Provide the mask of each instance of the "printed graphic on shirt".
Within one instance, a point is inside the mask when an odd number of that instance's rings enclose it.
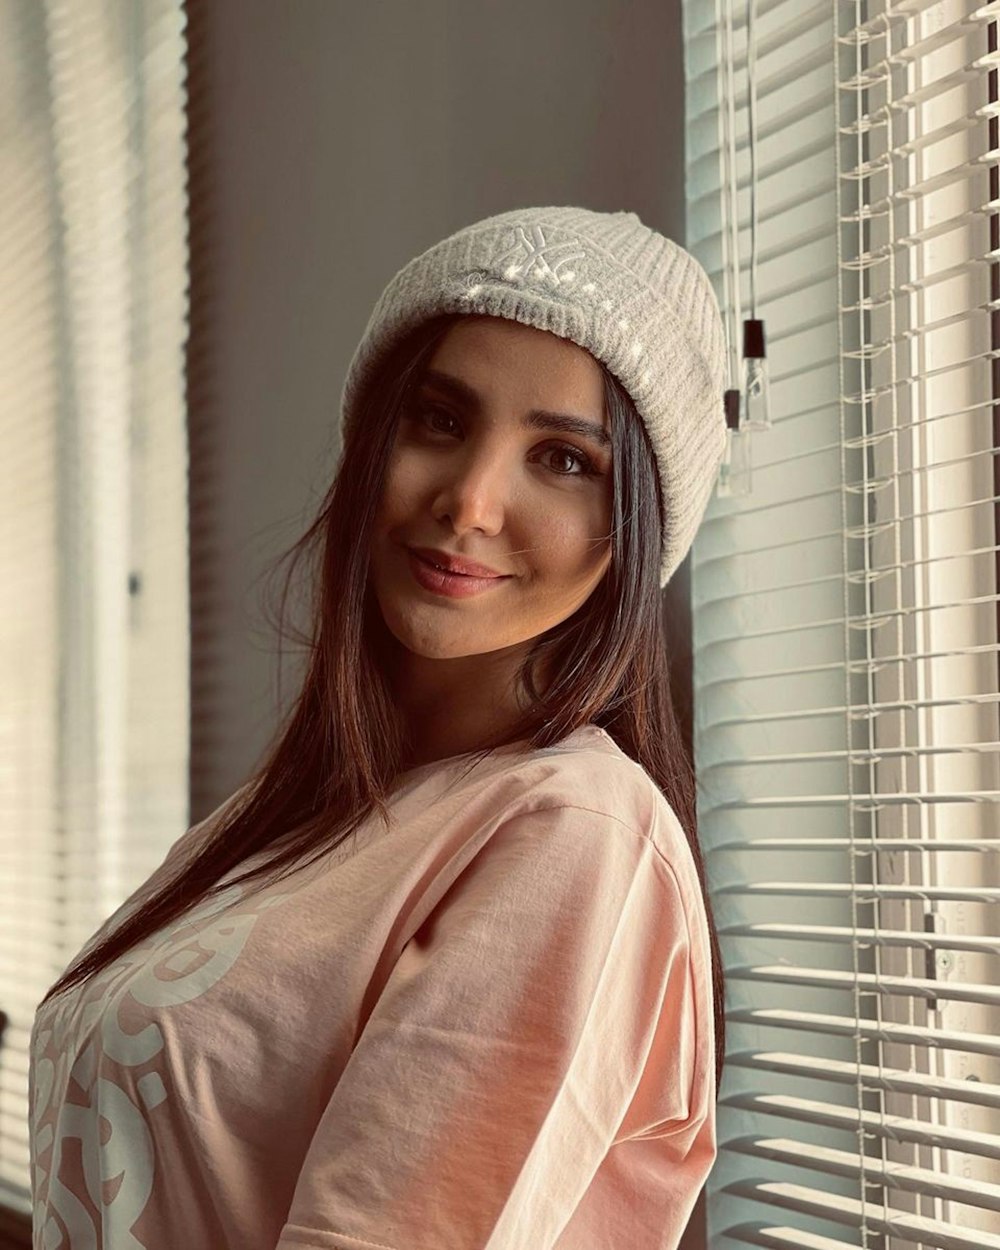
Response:
[[[41,1008],[33,1033],[32,1056],[34,1087],[31,1120],[35,1244],[47,1250],[69,1250],[77,1247],[114,1246],[116,1250],[146,1250],[132,1230],[149,1202],[155,1179],[155,1154],[148,1119],[162,1104],[176,1096],[164,1058],[164,1034],[156,1020],[173,1007],[191,1002],[219,983],[238,960],[259,917],[294,892],[256,894],[243,908],[239,902],[254,885],[239,883],[197,906],[78,988],[54,999]],[[133,1033],[122,1026],[126,1011],[132,1020],[148,1016],[146,1025]],[[74,1053],[69,1039],[84,1039]],[[53,1103],[62,1103],[57,1116],[52,1114]]]

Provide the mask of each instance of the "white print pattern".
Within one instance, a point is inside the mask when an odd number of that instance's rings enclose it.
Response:
[[[540,225],[534,224],[527,230],[522,226],[515,227],[513,240],[508,249],[496,257],[492,270],[476,270],[466,275],[467,288],[463,297],[467,299],[475,297],[484,281],[499,281],[506,285],[521,286],[528,284],[554,287],[571,286],[578,277],[577,271],[563,269],[568,263],[585,259],[586,251],[577,237],[549,243]]]
[[[259,916],[293,892],[270,893],[249,909],[235,910],[249,886],[236,884],[198,906],[83,984],[57,996],[38,1011],[32,1038],[34,1097],[30,1110],[32,1138],[35,1250],[95,1250],[98,1245],[116,1250],[144,1250],[145,1244],[132,1232],[150,1197],[155,1180],[155,1153],[147,1115],[175,1095],[165,1065],[147,1072],[134,1082],[139,1102],[112,1076],[107,1060],[128,1071],[160,1060],[165,1040],[155,1015],[198,998],[220,982],[239,957]],[[99,1217],[97,1221],[78,1193],[64,1184],[63,1165],[71,1143],[74,1155],[78,1141],[84,1189]],[[120,1013],[124,1003],[145,1007],[150,1021],[135,1034],[123,1030]],[[56,1118],[50,1116],[54,1090],[62,1097],[68,1080],[87,1095],[86,1104],[64,1101]],[[75,1056],[66,1048],[70,1036],[85,1039]]]

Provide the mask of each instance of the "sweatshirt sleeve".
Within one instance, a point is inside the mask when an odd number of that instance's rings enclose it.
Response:
[[[676,874],[651,841],[607,814],[569,805],[521,813],[504,822],[471,860],[400,953],[321,1117],[302,1166],[277,1250],[586,1250],[613,1245],[638,1250],[670,1250],[677,1245],[714,1155],[714,1094],[707,1096],[712,1039],[696,1021],[697,996],[710,993],[703,960],[692,961],[690,927]]]

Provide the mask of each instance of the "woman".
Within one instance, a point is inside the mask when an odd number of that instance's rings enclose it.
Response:
[[[31,1135],[35,1246],[334,1248],[341,1250],[666,1250],[676,1247],[716,1153],[714,1106],[722,1053],[722,972],[695,829],[694,784],[671,709],[659,592],[688,550],[711,490],[723,447],[724,332],[708,278],[689,254],[630,214],[551,206],[503,212],[447,237],[399,271],[379,298],[344,381],[341,461],[320,515],[293,550],[321,543],[310,665],[300,694],[262,765],[227,802],[176,842],[155,874],[102,926],[40,1003],[32,1031]]]

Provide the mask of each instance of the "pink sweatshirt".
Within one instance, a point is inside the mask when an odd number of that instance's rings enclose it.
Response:
[[[674,1250],[716,1155],[713,1023],[708,929],[694,864],[678,820],[650,779],[601,729],[589,724],[546,751],[504,748],[469,771],[469,756],[457,756],[407,772],[392,797],[390,831],[375,818],[317,863],[270,887],[237,886],[189,911],[85,984],[65,991],[37,1011],[31,1035],[30,1130],[35,1250],[104,1246],[127,1250]],[[200,825],[179,838],[156,873],[90,938],[89,946],[158,880]]]

